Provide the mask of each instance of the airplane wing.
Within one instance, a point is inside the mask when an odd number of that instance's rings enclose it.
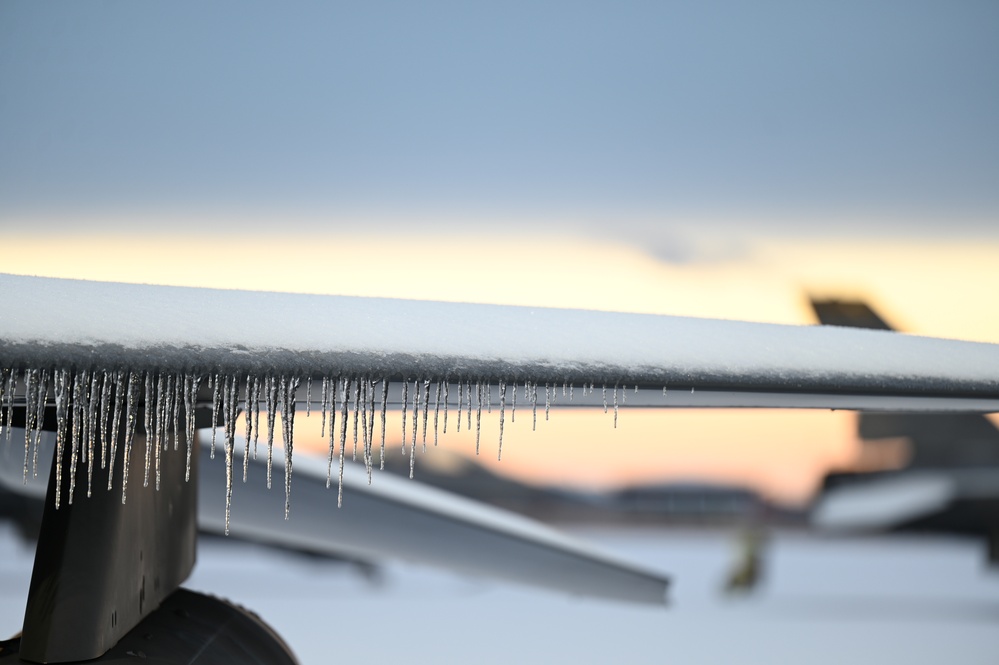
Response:
[[[928,338],[872,330],[784,325],[604,312],[154,286],[1,275],[0,282],[6,314],[0,322],[0,366],[22,369],[52,367],[200,375],[334,377],[486,384],[493,386],[527,383],[529,387],[575,385],[575,405],[595,405],[603,398],[603,388],[639,388],[639,396],[627,395],[628,406],[754,406],[990,412],[999,410],[999,346]],[[582,396],[582,385],[595,386],[599,395]]]

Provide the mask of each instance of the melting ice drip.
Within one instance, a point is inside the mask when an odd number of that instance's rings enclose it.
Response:
[[[124,446],[121,492],[122,504],[127,500],[129,461],[141,417],[145,436],[143,486],[153,482],[159,491],[162,453],[180,450],[184,434],[185,480],[190,481],[192,448],[196,435],[196,409],[212,409],[211,459],[215,456],[220,430],[226,467],[226,533],[230,516],[238,415],[244,413],[245,441],[242,453],[242,479],[246,483],[250,456],[256,459],[261,431],[261,403],[266,414],[267,489],[271,489],[276,416],[280,412],[284,455],[285,519],[290,513],[294,420],[301,377],[285,375],[185,374],[153,371],[51,368],[4,369],[0,369],[0,435],[10,444],[14,404],[25,407],[24,477],[37,476],[38,450],[47,406],[54,403],[56,419],[56,509],[62,504],[62,462],[68,454],[72,471],[66,502],[72,504],[79,475],[86,471],[87,497],[92,496],[94,463],[109,471],[107,491],[111,491],[118,445]],[[465,378],[397,380],[367,376],[327,376],[305,379],[307,415],[312,410],[314,381],[320,383],[321,436],[328,436],[327,487],[331,487],[335,459],[338,467],[338,506],[342,505],[344,469],[348,439],[352,440],[352,460],[360,454],[371,482],[377,444],[380,469],[384,467],[390,384],[401,387],[400,406],[403,455],[409,449],[410,479],[414,474],[417,445],[425,452],[432,413],[433,444],[438,445],[438,433],[447,433],[451,411],[456,408],[455,429],[461,431],[463,417],[470,432],[475,412],[476,453],[480,449],[482,409],[492,412],[494,385],[499,398],[499,458],[508,403],[511,421],[515,420],[519,391],[530,405],[533,429],[537,427],[540,390],[544,389],[544,416],[547,421],[559,394],[571,401],[577,386],[569,384],[499,381],[495,384]],[[604,413],[613,407],[615,428],[620,404],[626,401],[624,386],[600,386]],[[583,394],[594,394],[595,384],[583,384]]]

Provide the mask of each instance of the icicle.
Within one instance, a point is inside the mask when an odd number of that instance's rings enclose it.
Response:
[[[569,398],[570,402],[573,401],[574,393],[574,384],[570,383],[569,388]]]
[[[423,406],[422,421],[422,440],[423,452],[426,452],[427,433],[429,412],[430,390],[430,380],[424,380],[424,388],[422,402]]]
[[[98,427],[100,400],[100,374],[95,370],[91,376],[88,399],[87,426],[87,498],[92,497],[92,489],[93,467]]]
[[[663,386],[662,390],[662,394],[665,399],[667,396],[667,390],[666,386]]]
[[[507,388],[505,380],[500,379],[499,384],[500,410],[499,415],[499,431],[498,454],[498,460],[501,460],[503,439],[506,399],[506,392]]]
[[[260,431],[260,413],[261,391],[261,378],[258,376],[254,376],[253,383],[253,397],[252,406],[253,428],[253,459],[255,460],[257,457],[258,444]]]
[[[483,395],[483,387],[481,382],[476,382],[476,400],[477,404],[476,417],[476,455],[479,455],[480,449],[481,421],[482,417]]]
[[[356,462],[357,460],[357,427],[360,420],[359,416],[361,408],[361,380],[359,376],[354,382],[354,449],[351,455],[351,459]]]
[[[147,372],[145,376],[144,387],[145,387],[143,405],[143,420],[145,435],[144,441],[145,445],[144,472],[144,476],[143,487],[147,487],[149,472],[151,464],[151,442],[153,435],[153,383],[152,374]],[[216,409],[213,408],[213,429]],[[212,451],[214,455],[214,428],[213,431],[213,447]],[[156,445],[154,441],[152,445]]]
[[[401,411],[402,433],[402,438],[401,451],[404,456],[406,452],[407,429],[406,424],[407,413],[408,391],[408,377],[402,383]]]
[[[6,403],[6,412],[4,420],[6,424],[6,430],[2,430],[6,438],[6,443],[9,445],[12,435],[13,423],[12,419],[13,415],[13,405],[17,374],[15,369],[4,369],[0,377],[0,408],[4,408],[4,403]],[[0,423],[1,429],[4,423]]]
[[[341,414],[339,460],[338,508],[342,506],[343,490],[343,477],[345,461],[345,449],[347,434],[348,408],[348,400],[350,380],[343,377],[341,385]]]
[[[228,535],[229,531],[231,504],[233,484],[233,468],[235,423],[238,395],[238,380],[235,375],[231,376],[227,375],[224,377],[222,401],[223,421],[223,451],[225,458],[225,467],[226,479],[225,494],[226,498],[225,507],[225,535]]]
[[[38,383],[38,370],[29,369],[24,371],[25,395],[25,411],[24,452],[23,475],[23,484],[27,485],[30,454],[30,449],[31,433],[39,426],[35,421],[37,411],[33,408],[37,401]]]
[[[622,405],[627,404],[627,385],[621,385],[621,392],[620,396]],[[616,387],[615,390],[616,392]]]
[[[533,420],[532,427],[532,431],[536,431],[537,417],[537,384],[532,384],[531,388],[531,392],[530,399],[532,406],[532,416]]]
[[[439,420],[441,395],[443,389],[442,382],[438,381],[436,385],[434,405],[434,418],[433,422],[434,432],[434,446],[438,447]]]
[[[457,420],[457,431],[461,432],[462,412],[463,398],[464,386],[463,382],[459,379],[458,384],[459,393],[458,391],[458,405],[457,411],[458,415]]]
[[[161,373],[157,385],[158,389],[157,396],[157,422],[156,426],[158,447],[165,451],[168,447],[169,443],[169,391],[170,377]]]
[[[414,381],[413,407],[412,426],[412,440],[410,448],[410,479],[414,478],[415,458],[415,454],[418,431],[419,409],[420,392],[419,388],[418,381]]]
[[[548,421],[550,416],[550,412],[552,397],[552,391],[550,383],[545,383],[545,420]]]
[[[320,437],[325,436],[326,423],[328,410],[329,386],[329,377],[324,376],[322,380],[321,397],[322,406],[321,421],[321,430]]]
[[[337,387],[338,379],[333,379],[326,382],[328,387],[324,404],[332,404],[328,410],[329,418],[329,437],[328,458],[327,479],[326,486],[328,490],[331,486],[332,464],[335,447],[335,433],[334,428],[335,424],[336,402]]]
[[[66,445],[68,420],[70,416],[67,412],[69,407],[69,388],[70,376],[68,370],[56,370],[54,374],[54,393],[56,409],[57,432],[56,439],[56,461],[54,466],[56,475],[55,504],[56,509],[60,508],[61,500],[63,459]]]
[[[78,372],[71,375],[72,386],[69,391],[70,397],[70,416],[72,420],[70,427],[70,440],[72,475],[70,479],[71,485],[71,490],[74,486],[76,466],[79,453],[79,443],[83,436],[81,430],[83,423],[82,413],[78,413],[84,408],[85,396],[81,396],[80,392],[81,374]],[[67,503],[72,504],[72,490]]]
[[[242,481],[246,484],[248,477],[248,469],[250,453],[250,443],[253,432],[252,407],[253,393],[253,379],[252,375],[247,375],[246,380],[244,416],[245,422],[245,437],[243,453],[243,470]]]
[[[613,392],[614,423],[614,428],[617,427],[619,407],[618,400],[618,386],[616,383]]]
[[[113,373],[104,371],[104,387],[101,393],[101,469],[108,469],[108,491],[111,492],[111,482],[114,477],[114,457],[118,449],[118,421],[121,417],[121,390],[122,372]],[[114,392],[110,389],[114,385]]]
[[[467,429],[471,431],[472,415],[472,391],[471,382],[467,380],[466,384],[467,406]]]
[[[107,466],[108,439],[109,417],[111,398],[111,391],[112,377],[108,371],[104,371],[101,389],[100,408],[100,437],[101,459],[101,468],[106,470]]]
[[[44,369],[40,372],[38,392],[38,401],[36,405],[36,422],[39,425],[35,431],[32,449],[32,476],[37,478],[38,462],[38,455],[44,423],[47,398],[50,376],[49,371]]]
[[[374,430],[375,424],[375,380],[367,376],[365,391],[367,398],[366,407],[368,428],[367,433],[366,451],[368,478],[369,485],[372,479],[373,461]]]
[[[389,383],[388,379],[382,379],[381,404],[381,435],[380,458],[380,469],[384,470],[385,461],[386,427],[386,421]]]
[[[160,429],[163,433],[162,447],[165,452],[169,449],[171,427],[174,429],[174,436],[176,436],[176,431],[174,419],[174,408],[175,384],[173,374],[168,374],[165,378],[164,383],[165,393],[163,399],[163,406],[162,415],[164,419],[164,423]]]
[[[110,428],[110,446],[108,471],[108,492],[112,489],[115,459],[117,454],[119,425],[123,414],[126,392],[128,387],[125,383],[125,375],[123,371],[117,371],[115,377],[114,408]]]
[[[272,486],[273,447],[276,423],[276,417],[278,397],[278,382],[275,376],[269,376],[265,378],[266,384],[265,388],[266,392],[268,436],[267,437],[267,460],[266,485],[269,490]]]
[[[449,381],[445,379],[442,383],[443,385],[443,426],[442,433],[447,434],[449,391]]]
[[[565,397],[567,396],[567,382],[564,381],[562,387],[562,396]]]
[[[190,482],[190,477],[191,465],[193,448],[196,438],[196,409],[198,393],[201,380],[201,376],[190,375],[185,378],[185,412],[187,420],[186,437],[185,478],[185,482]]]
[[[175,374],[171,376],[170,391],[170,396],[172,404],[173,435],[174,439],[173,451],[177,451],[179,448],[180,423],[181,384],[183,377]]]
[[[515,381],[512,385],[512,395],[511,418],[511,422],[515,422],[515,418],[517,401],[517,386]]]
[[[604,413],[606,414],[608,411],[608,406],[607,391],[606,384],[602,384],[602,396]]]
[[[137,394],[140,389],[140,375],[134,372],[130,372],[127,386],[126,395],[125,431],[123,467],[122,503],[125,504],[128,483],[131,452],[138,421],[137,408]]]
[[[86,430],[83,418],[86,408],[86,387],[89,377],[87,371],[78,372],[73,378],[72,401],[70,409],[73,422],[71,432],[70,483],[69,489],[68,504],[72,505],[74,498],[78,460]]]
[[[33,431],[37,426],[34,420],[37,412],[33,408],[37,400],[37,370],[27,369],[24,372],[25,396],[25,416],[24,441],[23,484],[27,484],[28,472],[30,456],[30,444]]]
[[[365,378],[361,380],[360,392],[361,396],[361,458],[364,462],[364,470],[368,472],[368,484],[371,485],[371,447],[368,443],[368,380]]]
[[[284,405],[283,410],[283,425],[285,457],[285,519],[289,519],[290,511],[290,501],[292,473],[293,437],[295,410],[296,406],[295,399],[299,382],[296,376],[289,379],[282,379]]]
[[[486,405],[487,413],[491,414],[491,409],[492,405],[491,400],[492,395],[491,386],[487,381],[483,387],[483,392],[485,396]]]
[[[155,434],[153,439],[153,443],[155,459],[155,489],[158,491],[160,487],[161,473],[161,461],[162,447],[164,436],[164,414],[165,408],[164,403],[165,393],[164,378],[161,373],[158,377],[156,385],[157,390],[156,395],[156,411]]]
[[[212,407],[212,439],[210,453],[210,459],[214,460],[215,455],[217,434],[218,411],[220,407],[221,395],[221,376],[216,372],[210,379],[213,388]]]

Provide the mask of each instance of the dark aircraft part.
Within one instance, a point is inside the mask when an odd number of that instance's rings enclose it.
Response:
[[[944,510],[897,525],[897,530],[902,531],[933,532],[985,537],[990,559],[992,558],[993,540],[999,531],[999,497],[991,498],[959,499],[952,501]]]
[[[933,469],[999,466],[999,431],[989,419],[979,414],[915,413],[877,413],[865,412],[860,414],[858,428],[860,437],[865,440],[904,437],[910,441],[911,455],[908,467]]]
[[[115,480],[108,491],[108,470],[100,468],[99,458],[93,465],[92,496],[88,498],[87,463],[77,462],[75,490],[71,495],[72,457],[68,449],[62,457],[61,506],[56,508],[55,496],[58,458],[54,457],[27,603],[19,656],[24,660],[45,663],[83,661],[101,656],[151,612],[188,577],[194,565],[197,527],[197,455],[192,457],[191,482],[185,482],[185,455],[183,450],[164,452],[160,457],[161,488],[155,489],[155,470],[150,468],[148,486],[144,487],[146,440],[137,432],[130,452],[127,501],[122,503],[122,479],[125,445],[120,441],[114,465]]]
[[[911,455],[904,471],[828,474],[824,482],[823,493],[840,488],[858,487],[888,479],[904,477],[905,473],[932,472],[952,481],[954,495],[932,512],[884,526],[893,530],[957,534],[986,538],[988,559],[991,565],[999,564],[999,494],[992,480],[981,481],[982,475],[999,470],[999,430],[985,415],[970,413],[899,413],[866,411],[859,414],[858,435],[864,441],[903,437],[908,441]],[[859,301],[813,300],[811,304],[821,324],[887,330],[893,329],[865,303]]]
[[[821,324],[826,325],[881,330],[893,330],[890,326],[865,303],[858,301],[836,300],[822,300],[812,299],[811,304]]]
[[[139,662],[160,665],[297,665],[297,661],[288,647],[273,630],[254,614],[227,601],[179,588],[164,600],[158,609],[151,612],[102,657],[86,662],[100,664]],[[22,640],[17,638],[0,643],[0,665],[20,663],[19,652]]]
[[[986,418],[979,414],[919,413],[883,413],[861,412],[859,422],[859,435],[864,440],[903,437],[911,441],[912,457],[908,465],[911,468],[946,468],[976,465],[999,465],[999,430]],[[894,330],[864,302],[843,300],[813,300],[811,304],[820,322],[825,325],[885,330]]]

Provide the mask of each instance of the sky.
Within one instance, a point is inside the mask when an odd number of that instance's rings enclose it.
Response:
[[[921,334],[999,342],[999,320],[988,307],[999,282],[999,6],[991,2],[794,3],[790,2],[510,2],[494,6],[446,2],[149,2],[32,3],[8,0],[0,5],[0,271],[144,282],[634,311],[811,324],[807,295],[865,297],[896,326]],[[744,482],[786,501],[806,499],[825,467],[848,463],[858,453],[850,414],[723,413],[629,414],[617,434],[562,415],[554,431],[507,442],[500,470],[536,480],[596,485],[690,477]]]

